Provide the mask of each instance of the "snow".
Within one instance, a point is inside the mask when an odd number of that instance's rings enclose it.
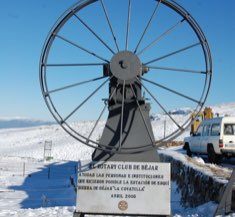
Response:
[[[6,217],[10,216],[15,217],[71,217],[73,216],[74,208],[72,207],[52,207],[54,208],[49,208],[29,209],[11,210],[1,210],[0,215],[0,217]]]
[[[172,200],[171,208],[172,208],[174,215],[172,216],[177,217],[212,217],[215,211],[217,206],[214,202],[210,202],[202,205],[195,208],[182,208],[181,204],[179,202],[181,197],[180,196],[179,192],[177,191],[177,187],[175,182],[173,182],[171,188],[172,186],[172,194],[174,198]]]
[[[90,159],[93,149],[85,146],[70,136],[57,125],[50,122],[32,120],[25,118],[8,118],[0,117],[0,217],[16,216],[18,217],[41,216],[49,217],[52,216],[62,217],[72,216],[75,208],[75,198],[76,196],[74,188],[71,184],[70,176],[75,179],[76,175],[75,170],[78,160],[85,160]],[[216,204],[211,202],[195,208],[184,208],[180,203],[180,194],[177,192],[175,183],[172,181],[172,210],[175,217],[186,216],[212,216],[216,208]],[[167,153],[172,155],[188,164],[193,164],[196,169],[203,168],[204,172],[211,175],[210,170],[218,166],[206,163],[201,157],[194,157],[197,167],[191,162],[186,160],[186,156],[177,148],[169,148]],[[153,129],[156,139],[164,133],[161,124],[168,121],[164,114],[154,114],[152,120]],[[226,115],[235,116],[235,103],[228,103],[215,106],[212,106],[214,113],[220,113],[220,116]],[[172,114],[177,122],[182,123],[189,117],[190,108],[183,108],[172,111]],[[93,126],[93,122],[80,122],[73,125],[81,132],[88,134],[91,130]],[[51,154],[52,160],[48,161],[44,161],[44,149],[45,141],[51,141],[52,145]],[[93,136],[94,141],[100,137],[105,123],[101,122],[97,131]],[[168,123],[166,131],[171,132],[175,130],[176,125]],[[189,135],[189,130],[187,130],[176,139],[181,142],[184,137]],[[226,173],[231,173],[231,169],[222,169]],[[235,214],[231,215],[235,217]],[[166,150],[161,151],[166,152]]]
[[[232,170],[227,168],[222,167],[218,165],[207,163],[200,157],[195,157],[191,158],[186,155],[182,154],[182,146],[177,146],[179,147],[170,148],[163,150],[159,150],[159,153],[166,155],[168,155],[188,166],[201,173],[211,177],[217,181],[218,182],[225,184],[229,181],[226,180],[231,176]]]
[[[193,158],[198,164],[205,165],[205,164],[204,160],[200,157],[193,157]]]
[[[49,163],[42,160],[38,160],[30,158],[10,157],[2,157],[0,160],[0,211],[0,216],[72,216],[72,212],[74,211],[74,206],[76,199],[76,194],[74,188],[71,184],[70,177],[76,178],[76,174],[77,162],[68,161],[52,162]]]
[[[214,113],[214,114],[218,114],[220,116],[235,116],[235,102],[230,102],[232,103],[225,103],[218,105],[214,106],[210,106],[212,109]]]

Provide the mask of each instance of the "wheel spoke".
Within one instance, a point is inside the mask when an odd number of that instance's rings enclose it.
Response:
[[[147,68],[152,69],[164,70],[169,71],[185,72],[190,73],[203,74],[207,74],[207,72],[205,71],[200,70],[186,69],[172,68],[166,67],[150,66],[146,66]]]
[[[114,54],[115,52],[106,44],[108,43],[105,43],[103,39],[97,34],[94,32],[94,30],[89,27],[77,14],[74,14],[74,15],[87,29],[101,42],[110,52]]]
[[[153,99],[156,103],[164,112],[174,123],[179,129],[183,129],[182,128],[173,118],[169,113],[156,98],[148,89],[139,79],[137,76],[136,79],[141,86],[142,84],[142,86],[148,93]]]
[[[144,48],[139,52],[138,53],[137,55],[140,55],[145,51],[153,46],[162,39],[174,30],[185,20],[185,18],[181,20],[167,30],[163,33],[157,38],[147,46]]]
[[[164,86],[155,82],[154,82],[142,77],[141,79],[152,84],[168,91],[180,96],[189,100],[195,102],[200,105],[201,103],[201,102],[197,100],[186,95],[174,90]]]
[[[51,67],[74,67],[79,66],[77,67],[84,66],[101,66],[105,64],[106,63],[65,63],[59,64],[51,63],[49,64],[44,64],[44,66]]]
[[[135,49],[134,53],[136,53],[140,45],[140,44],[142,41],[150,25],[151,24],[154,17],[160,4],[162,0],[159,0],[150,18],[150,19],[147,24],[144,30],[144,32],[143,32],[141,37]]]
[[[113,37],[116,47],[119,53],[119,48],[117,43],[117,39],[113,30],[113,28],[110,20],[106,9],[104,4],[103,0],[100,0],[100,1],[102,5],[103,10],[105,14],[106,19],[108,23],[109,27]]]
[[[87,143],[89,143],[89,141],[92,135],[95,130],[95,129],[97,126],[99,122],[105,111],[107,107],[107,106],[106,102],[105,105],[102,110],[100,114],[93,127],[88,137],[87,138]]]
[[[189,46],[183,48],[175,51],[166,55],[160,57],[152,60],[144,64],[145,65],[147,65],[151,63],[156,62],[158,61],[166,58],[179,53],[185,51],[194,47],[200,45],[200,42],[193,44]]]
[[[92,82],[105,78],[107,76],[101,76],[103,77],[93,78],[95,79],[90,79],[85,81],[79,82],[69,85],[59,88],[52,90],[47,92],[46,95],[48,95],[52,93],[53,93],[67,89],[75,87],[81,85]]]
[[[72,111],[66,118],[63,118],[65,119],[60,122],[63,123],[68,120],[71,116],[81,108],[93,95],[96,95],[94,94],[98,92],[97,91],[107,83],[111,78],[109,78],[106,80],[91,93],[87,98]]]
[[[55,36],[70,44],[78,48],[91,55],[96,57],[97,58],[106,62],[109,63],[109,61],[102,57],[90,51],[85,48],[84,48],[77,44],[59,35],[57,35]]]
[[[119,146],[119,150],[121,149],[122,145],[122,141],[123,127],[124,112],[124,102],[125,98],[124,100],[125,92],[124,94],[125,90],[125,80],[123,80],[122,95],[122,102],[121,111],[121,115],[120,130],[120,135]]]
[[[153,139],[149,129],[145,119],[141,108],[136,95],[133,88],[132,84],[130,84],[131,90],[135,98],[135,100],[139,109],[140,113],[146,129],[149,137],[152,143],[153,146],[155,142],[154,139],[154,137]]]
[[[130,25],[131,9],[131,0],[129,0],[128,3],[128,10],[127,23],[126,38],[126,43],[125,50],[129,49],[128,48],[128,41],[129,37]]]
[[[97,120],[96,121],[96,122],[93,127],[87,139],[87,143],[89,143],[89,141],[98,124],[106,109],[108,104],[106,102],[104,106],[104,107],[101,112]],[[113,91],[108,100],[108,102],[111,100],[118,87],[119,83]]]

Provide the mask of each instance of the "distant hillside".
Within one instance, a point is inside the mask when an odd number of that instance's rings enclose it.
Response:
[[[0,115],[0,129],[19,128],[35,127],[36,126],[48,125],[55,124],[55,122],[50,121],[46,121],[28,118],[20,117],[1,117]],[[231,116],[235,116],[235,102],[230,102],[232,103],[224,103],[217,105],[213,106],[208,106],[212,108],[215,117],[218,114],[220,116],[227,116],[225,115]],[[169,111],[169,114],[176,116],[186,116],[190,114],[193,110],[192,108],[179,108]],[[150,117],[151,121],[158,121],[165,118],[163,114],[155,113],[156,114],[151,114]]]
[[[32,119],[26,118],[16,117],[10,118],[0,117],[0,129],[18,128],[32,127],[37,126],[53,124],[54,122],[45,121]]]
[[[235,102],[231,102],[229,103],[224,103],[217,105],[208,105],[206,106],[211,107],[214,114],[214,117],[219,116],[223,117],[224,116],[235,116]],[[179,108],[168,111],[170,115],[181,115],[186,116],[192,113],[193,112],[193,108],[190,108],[187,107],[183,108]],[[160,120],[162,116],[162,114],[155,113],[150,115],[150,119],[153,121],[156,120]],[[203,109],[202,110],[203,112]]]
[[[64,131],[58,124],[54,124],[51,122],[29,119],[29,118],[0,118],[0,156],[10,156],[31,157],[39,159],[43,158],[45,141],[52,141],[53,146],[52,151],[52,155],[54,159],[73,160],[77,161],[79,159],[90,159],[93,149],[83,145],[82,143],[76,140]],[[168,134],[177,130],[177,126],[164,114],[156,114],[151,116],[151,120],[154,136],[156,140],[162,138],[165,132]],[[212,107],[213,112],[217,113],[221,116],[227,115],[231,116],[235,116],[235,102],[230,103],[225,103],[217,105],[205,105]],[[183,124],[190,115],[190,108],[180,108],[168,111],[177,123]],[[79,122],[72,123],[72,127],[76,128],[76,130],[84,135],[89,135],[94,126],[95,121]],[[96,129],[93,133],[91,139],[96,142],[101,137],[105,123],[105,121],[101,121]],[[184,137],[191,135],[189,127],[180,135],[174,141],[183,141]],[[16,128],[14,129],[2,129],[4,128]],[[164,123],[167,129],[164,130]]]
[[[216,116],[217,113],[220,116],[235,116],[235,102],[231,102],[229,103],[224,103],[217,105],[213,106],[209,106],[211,107],[213,111],[215,116]]]

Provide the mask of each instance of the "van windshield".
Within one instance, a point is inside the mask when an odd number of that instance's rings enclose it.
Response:
[[[235,135],[235,123],[233,124],[224,124],[224,135]]]

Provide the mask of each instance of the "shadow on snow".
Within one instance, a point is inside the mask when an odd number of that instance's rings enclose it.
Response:
[[[18,186],[11,186],[9,189],[13,190],[18,195],[23,195],[24,199],[26,193],[27,197],[20,202],[21,208],[37,208],[44,207],[67,206],[75,206],[76,202],[75,183],[77,179],[77,162],[66,162],[64,163],[54,163],[50,164],[42,165],[42,167],[36,169],[37,171],[31,173],[27,171],[26,172],[27,175],[22,184]],[[19,196],[19,199],[22,198],[22,196]]]

